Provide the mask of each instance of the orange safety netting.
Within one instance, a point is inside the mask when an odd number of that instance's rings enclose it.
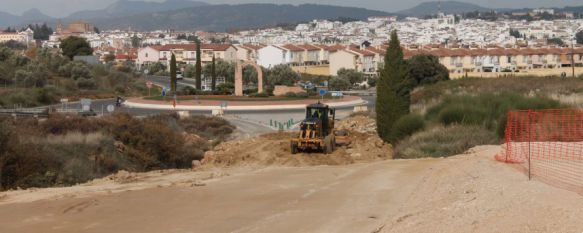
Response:
[[[552,110],[538,110],[516,111],[509,112],[505,132],[505,142],[502,153],[497,155],[496,159],[504,162],[517,164],[530,177],[558,187],[574,191],[583,194],[583,111],[571,109],[554,109]]]

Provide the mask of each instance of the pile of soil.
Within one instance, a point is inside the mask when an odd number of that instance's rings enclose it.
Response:
[[[339,123],[336,127],[338,130],[347,130],[360,133],[376,134],[376,120],[373,119],[367,116],[361,115],[357,115],[352,117],[351,117],[344,120]]]
[[[201,165],[206,166],[226,167],[235,166],[267,166],[272,165],[295,166],[336,165],[341,165],[350,164],[358,162],[365,162],[388,159],[392,159],[392,148],[390,144],[386,144],[376,135],[375,124],[374,120],[363,116],[357,116],[345,120],[339,123],[339,129],[344,130],[348,135],[349,144],[337,147],[335,151],[330,154],[314,153],[302,153],[291,155],[290,139],[298,134],[286,132],[267,134],[254,138],[227,142],[220,144],[211,151],[206,152]]]

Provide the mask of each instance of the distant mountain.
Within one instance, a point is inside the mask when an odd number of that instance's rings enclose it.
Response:
[[[6,27],[16,25],[20,23],[20,16],[13,15],[5,12],[0,12],[0,27]]]
[[[143,30],[169,29],[184,30],[200,30],[223,31],[233,28],[246,28],[273,25],[284,23],[289,23],[309,21],[315,19],[332,19],[342,17],[353,18],[363,20],[371,16],[384,16],[392,14],[385,12],[352,7],[343,7],[326,5],[304,4],[296,6],[292,5],[260,4],[242,4],[240,5],[210,5],[170,11],[141,14],[132,16],[93,20],[93,22],[101,28],[114,29],[131,27],[132,29]]]
[[[441,11],[447,14],[458,14],[475,11],[479,11],[482,12],[486,11],[490,11],[493,9],[483,7],[478,5],[469,3],[454,1],[444,1],[440,2],[436,1],[430,2],[424,2],[412,8],[404,10],[397,12],[399,14],[418,17],[428,15],[437,14],[441,7]]]
[[[566,7],[557,9],[558,11],[563,12],[581,13],[583,13],[583,6],[568,6]]]
[[[29,10],[24,12],[21,16],[14,15],[4,12],[0,12],[0,27],[4,28],[5,27],[18,27],[23,26],[27,24],[41,23],[49,21],[54,19],[51,17],[46,15],[39,10],[35,8]]]
[[[33,8],[27,11],[26,11],[21,15],[20,20],[23,21],[31,23],[44,22],[49,21],[47,20],[52,20],[53,18],[43,13],[39,10],[35,8]]]
[[[208,3],[198,1],[182,0],[168,0],[164,2],[133,1],[125,0],[120,0],[103,9],[99,10],[91,10],[76,12],[67,17],[69,19],[79,19],[108,18],[122,17],[145,13],[174,10],[208,5]]]

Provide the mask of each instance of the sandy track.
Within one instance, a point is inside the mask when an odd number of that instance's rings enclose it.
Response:
[[[205,171],[175,171],[134,175],[120,175],[76,187],[8,192],[0,202],[0,232],[170,232],[174,233],[201,232],[442,232],[583,232],[583,196],[535,181],[528,181],[525,175],[508,165],[495,161],[492,156],[501,150],[499,146],[476,147],[471,153],[446,159],[392,160],[336,166],[287,167],[274,166],[258,170],[249,170],[244,167]]]
[[[527,233],[544,232],[579,233],[583,232],[583,196],[566,190],[556,188],[535,180],[529,182],[527,176],[514,167],[494,160],[492,156],[500,151],[500,146],[482,146],[470,150],[474,152],[465,155],[449,158],[432,168],[432,172],[425,177],[416,190],[407,201],[403,203],[399,214],[390,219],[382,232],[425,232],[429,233],[448,232],[498,232],[503,233],[510,232]]]
[[[356,164],[345,166],[329,166],[290,168],[272,168],[239,174],[208,181],[205,186],[188,187],[181,185],[90,196],[81,198],[63,198],[55,200],[40,200],[35,202],[6,204],[0,205],[0,232],[189,232],[371,232],[378,228],[405,199],[422,177],[424,171],[439,160],[421,160],[413,162],[405,161],[388,161],[365,164]]]

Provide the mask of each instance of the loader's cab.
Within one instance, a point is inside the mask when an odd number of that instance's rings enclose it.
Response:
[[[321,132],[322,130],[321,136],[325,136],[329,135],[334,127],[335,115],[335,109],[331,109],[325,104],[318,103],[316,104],[312,104],[307,106],[306,111],[306,116],[303,122],[305,125],[316,124],[318,119],[321,124]]]

